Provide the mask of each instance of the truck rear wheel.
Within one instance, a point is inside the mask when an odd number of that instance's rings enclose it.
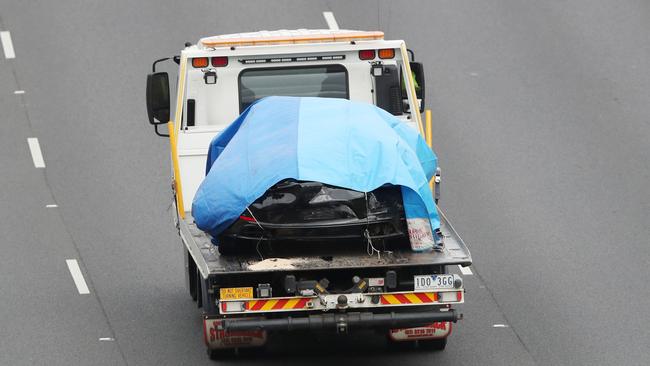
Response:
[[[194,273],[195,283],[195,287],[196,297],[197,307],[200,308],[203,306],[203,292],[202,285],[203,279],[200,272],[199,272],[197,268]]]
[[[388,341],[390,348],[396,351],[405,351],[412,350],[416,348],[416,346],[421,349],[431,351],[441,351],[445,349],[447,342],[447,338],[424,340],[397,341],[391,340],[388,336]]]
[[[196,274],[197,272],[197,268],[195,263],[192,257],[188,255],[188,269],[187,267],[188,275],[188,286],[191,297],[194,301],[197,301],[197,278]]]
[[[390,349],[397,352],[408,351],[415,349],[416,345],[416,341],[394,341],[388,337],[387,336],[387,341],[389,349]]]
[[[439,339],[423,340],[419,340],[417,341],[420,348],[428,350],[437,351],[441,351],[445,349],[447,342],[447,337]]]
[[[236,353],[236,349],[234,348],[215,349],[211,349],[207,348],[207,353],[210,359],[213,360],[221,360],[234,357]]]

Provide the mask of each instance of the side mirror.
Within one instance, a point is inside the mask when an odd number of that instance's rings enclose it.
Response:
[[[155,125],[166,124],[170,119],[170,103],[169,80],[168,74],[165,72],[159,72],[157,73],[149,74],[147,77],[146,100],[148,116],[150,124]]]
[[[422,63],[418,62],[410,62],[410,66],[413,76],[415,87],[416,93],[416,97],[421,100],[420,105],[420,113],[424,112],[425,102],[425,80],[424,71]]]

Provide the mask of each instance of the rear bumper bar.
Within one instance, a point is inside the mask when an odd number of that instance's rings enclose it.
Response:
[[[437,322],[455,322],[463,318],[461,314],[451,310],[443,312],[436,311],[424,312],[375,313],[369,312],[355,312],[304,316],[306,317],[291,317],[272,319],[223,319],[221,325],[226,332],[258,330],[279,331],[314,330],[325,330],[330,329],[344,332],[351,328],[371,328],[376,327],[401,328],[422,326]]]

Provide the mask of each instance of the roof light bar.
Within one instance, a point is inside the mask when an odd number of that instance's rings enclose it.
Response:
[[[237,34],[202,38],[199,43],[204,47],[212,48],[234,46],[248,46],[278,44],[313,43],[330,42],[344,42],[370,40],[378,40],[384,38],[384,33],[379,31],[347,31],[333,32],[329,31],[325,33],[303,33],[279,35],[273,35],[265,36],[261,34],[254,36],[250,36],[246,34]]]
[[[346,55],[332,55],[330,56],[312,56],[290,57],[285,57],[281,58],[277,57],[272,58],[252,59],[239,59],[238,61],[243,64],[251,64],[270,63],[293,62],[302,62],[321,61],[344,60]]]

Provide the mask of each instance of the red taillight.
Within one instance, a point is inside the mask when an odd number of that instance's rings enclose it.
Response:
[[[208,65],[208,58],[206,57],[203,57],[199,58],[193,58],[192,61],[192,66],[195,68],[200,68],[207,67]]]
[[[375,58],[375,50],[362,50],[360,51],[359,52],[359,58],[362,60],[370,60]]]
[[[393,49],[381,49],[379,50],[378,51],[378,55],[380,59],[390,59],[394,58],[395,54],[395,50]]]
[[[240,215],[239,219],[249,222],[256,222],[256,220],[254,218],[242,215]]]
[[[223,67],[228,65],[228,58],[226,57],[212,57],[211,60],[212,66],[215,67]]]

